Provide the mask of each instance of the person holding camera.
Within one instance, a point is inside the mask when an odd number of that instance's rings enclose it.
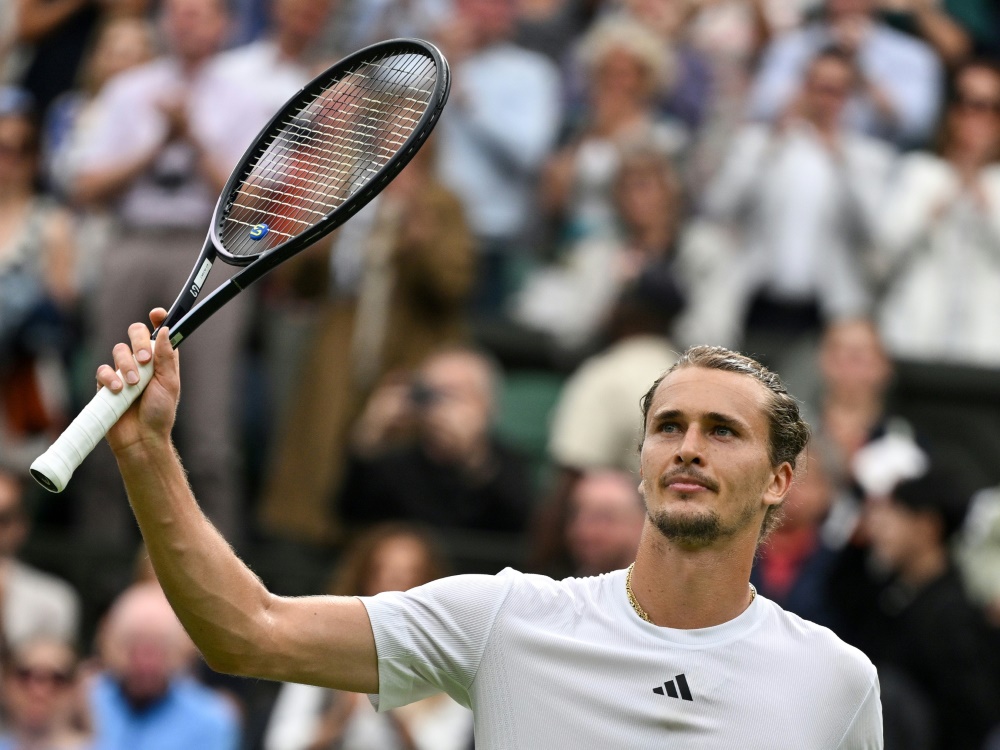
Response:
[[[354,430],[348,468],[339,503],[344,522],[360,525],[393,519],[421,522],[440,528],[501,532],[520,532],[525,528],[532,505],[534,490],[526,461],[496,438],[492,431],[498,398],[499,371],[486,355],[468,348],[453,347],[433,353],[423,362],[413,377],[391,379],[374,392]]]

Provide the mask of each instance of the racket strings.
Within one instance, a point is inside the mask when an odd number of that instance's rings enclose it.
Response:
[[[406,52],[367,60],[321,89],[316,96],[285,117],[256,158],[250,162],[246,175],[229,202],[229,208],[223,215],[220,235],[226,251],[237,256],[255,256],[310,229],[368,184],[402,148],[432,102],[438,72],[432,58],[424,55]],[[255,240],[253,234],[261,235],[260,225],[268,225],[263,237]]]

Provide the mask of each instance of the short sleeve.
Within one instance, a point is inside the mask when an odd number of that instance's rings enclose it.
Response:
[[[508,569],[495,576],[465,575],[446,578],[403,592],[387,592],[371,597],[360,597],[368,612],[376,643],[379,678],[379,695],[370,697],[376,709],[383,712],[444,691],[463,706],[470,707],[470,690],[499,611],[519,573]]]
[[[838,750],[883,750],[883,725],[879,684],[877,676],[875,676],[868,692],[865,697],[844,737],[838,746]]]

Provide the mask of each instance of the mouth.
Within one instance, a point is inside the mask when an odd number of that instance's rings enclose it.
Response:
[[[717,485],[706,478],[688,474],[683,474],[664,477],[661,481],[661,485],[665,488],[683,494],[691,494],[699,492],[703,492],[717,491]]]

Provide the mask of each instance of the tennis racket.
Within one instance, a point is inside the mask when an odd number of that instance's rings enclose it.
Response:
[[[218,201],[206,241],[188,279],[162,324],[170,328],[170,343],[176,348],[215,312],[267,272],[337,228],[377,195],[411,159],[435,126],[447,99],[451,80],[447,63],[436,47],[417,39],[398,39],[372,45],[353,54],[323,72],[289,100],[262,131],[232,173]],[[103,387],[56,441],[30,468],[31,475],[46,489],[61,493],[75,470],[146,387],[153,375],[152,362],[139,366],[140,381],[115,393]],[[243,268],[199,302],[199,294],[216,260]]]

